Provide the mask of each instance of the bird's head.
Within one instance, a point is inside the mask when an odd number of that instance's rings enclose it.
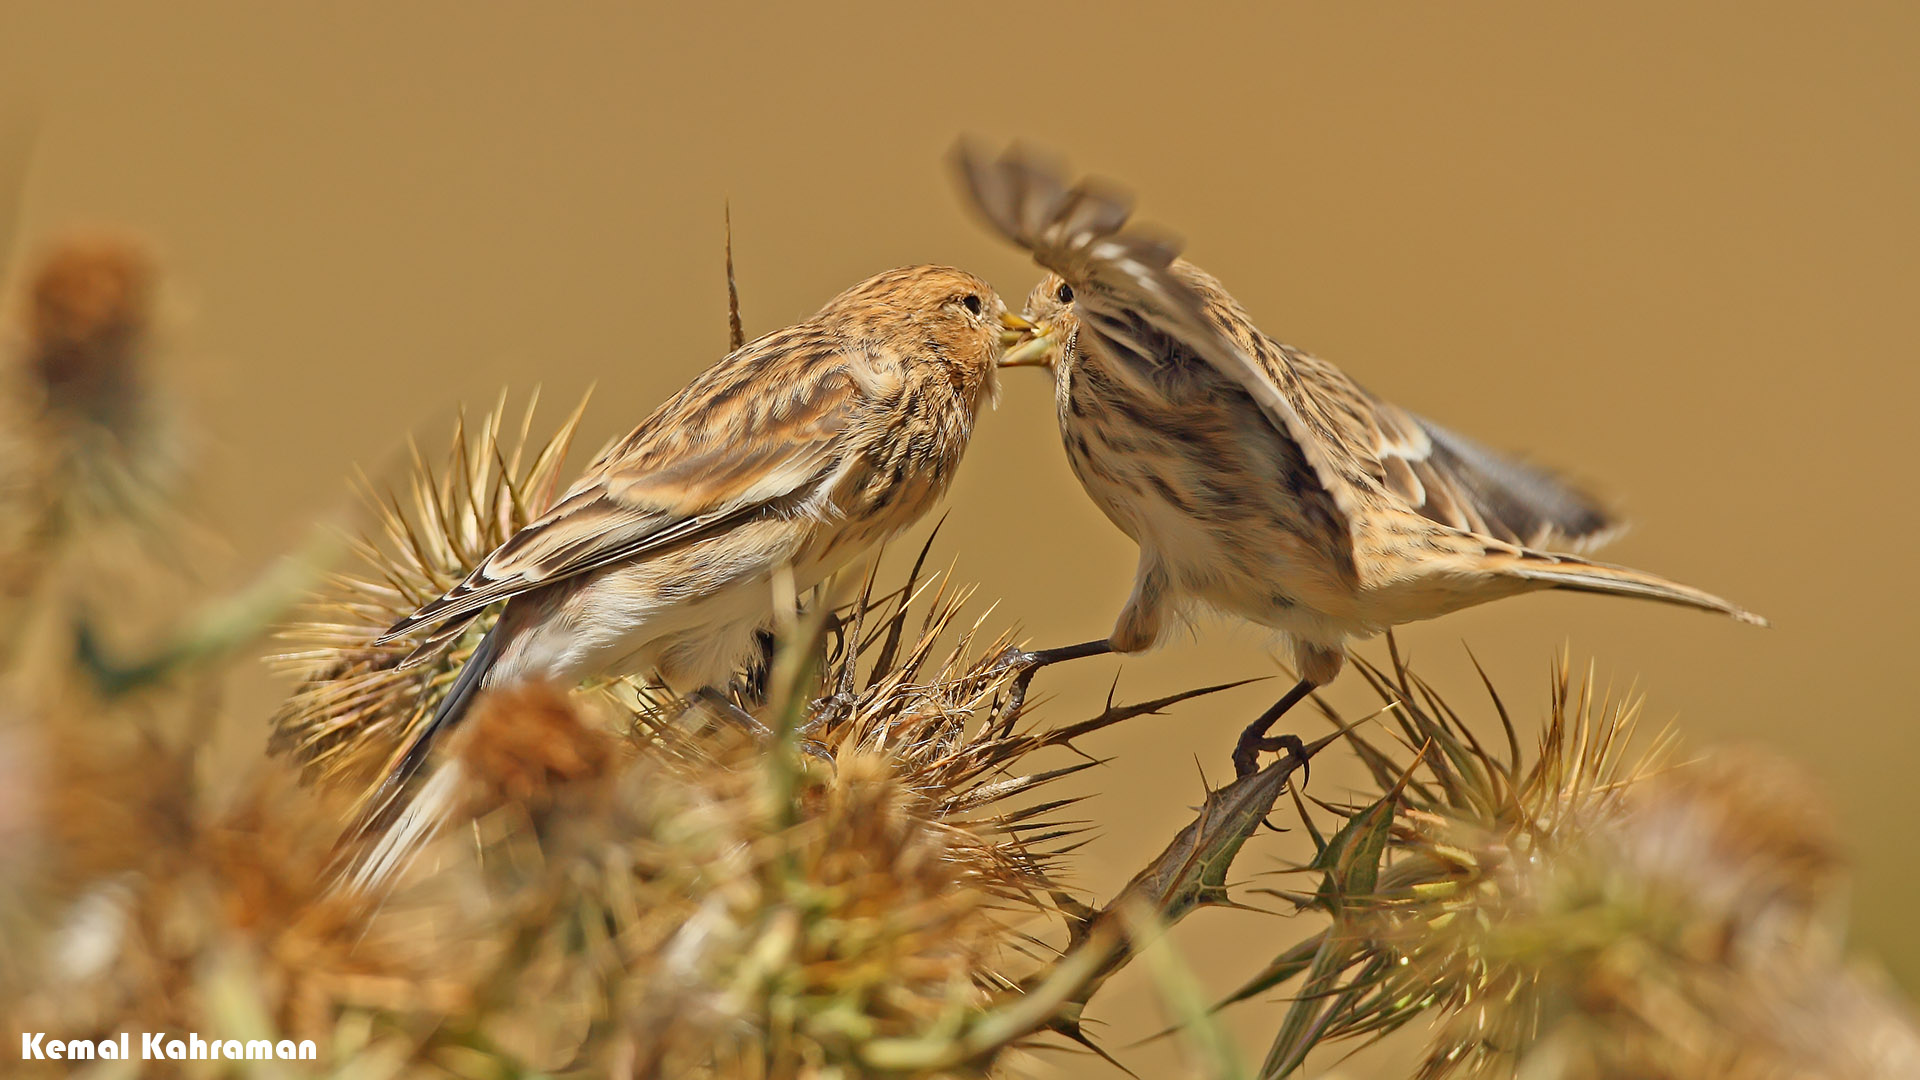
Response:
[[[1071,286],[1057,274],[1049,273],[1029,292],[1022,316],[1031,326],[1030,336],[1007,352],[1000,362],[1002,367],[1036,366],[1051,369],[1056,367],[1077,326],[1073,305],[1074,294]]]
[[[993,371],[1009,350],[1025,349],[1035,336],[1029,321],[1011,312],[992,286],[977,276],[955,268],[939,266],[913,266],[887,271],[853,287],[829,303],[825,313],[845,320],[856,333],[897,340],[907,354],[937,358],[982,384],[991,385]]]

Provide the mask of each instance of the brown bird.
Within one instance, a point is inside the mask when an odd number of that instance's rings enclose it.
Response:
[[[1008,365],[1043,364],[1053,368],[1060,427],[1071,466],[1094,502],[1141,550],[1132,594],[1107,640],[1027,654],[1028,669],[1079,656],[1150,648],[1184,607],[1210,607],[1276,630],[1291,647],[1299,683],[1242,734],[1233,757],[1238,774],[1250,772],[1260,750],[1299,749],[1298,738],[1264,734],[1287,709],[1342,670],[1348,641],[1492,600],[1547,588],[1641,597],[1705,609],[1762,625],[1765,621],[1719,597],[1642,572],[1542,549],[1599,542],[1618,526],[1596,502],[1541,470],[1521,464],[1372,395],[1331,364],[1268,338],[1216,279],[1178,257],[1178,242],[1129,226],[1130,201],[1111,186],[1087,181],[1069,189],[1056,170],[1015,148],[993,162],[963,146],[954,154],[963,187],[985,220],[1051,272],[1031,293],[1025,314],[1041,335],[1008,357]]]
[[[457,789],[454,765],[442,767],[396,821],[395,800],[480,690],[536,681],[565,687],[595,674],[655,672],[670,688],[718,703],[717,691],[755,649],[754,633],[773,618],[773,575],[787,567],[802,591],[921,518],[943,495],[966,448],[979,408],[995,393],[997,364],[1007,346],[1031,335],[986,282],[956,268],[917,266],[884,272],[840,294],[808,320],[741,346],[676,394],[593,464],[547,513],[491,553],[461,584],[393,626],[378,643],[427,632],[413,656],[424,659],[496,603],[506,604],[427,725],[399,757],[370,801],[363,830],[393,824],[357,875],[363,885],[384,876],[432,827]]]

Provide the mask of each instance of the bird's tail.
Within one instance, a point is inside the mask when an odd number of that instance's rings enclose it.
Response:
[[[391,764],[377,788],[366,798],[343,838],[343,845],[371,836],[377,837],[369,851],[354,857],[338,884],[355,892],[371,892],[386,884],[433,835],[451,812],[464,783],[458,761],[442,762],[424,784],[413,783],[425,766],[437,741],[466,717],[486,675],[498,658],[501,630],[497,623],[480,641],[429,720]]]
[[[1496,567],[1504,574],[1545,588],[1642,598],[1724,614],[1742,622],[1760,626],[1770,625],[1766,619],[1716,595],[1648,573],[1630,568],[1584,560],[1574,556],[1523,551],[1499,560],[1503,565]]]

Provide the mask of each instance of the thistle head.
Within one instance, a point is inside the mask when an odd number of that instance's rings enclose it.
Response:
[[[100,236],[74,238],[52,249],[43,259],[29,287],[27,368],[35,379],[50,412],[84,418],[112,429],[128,423],[135,408],[144,376],[139,364],[151,334],[156,276],[153,260],[141,247],[125,238]]]
[[[1402,744],[1395,752],[1356,732],[1349,737],[1380,789],[1375,801],[1333,808],[1343,822],[1311,869],[1323,876],[1317,892],[1297,899],[1331,914],[1329,930],[1284,954],[1241,995],[1299,978],[1298,997],[1268,1058],[1269,1076],[1298,1069],[1309,1047],[1338,1038],[1379,1036],[1424,1016],[1432,1023],[1421,1077],[1514,1075],[1557,1077],[1868,1076],[1920,1045],[1910,1021],[1887,1025],[1844,1053],[1818,1032],[1836,994],[1877,998],[1839,967],[1839,915],[1844,879],[1833,822],[1795,767],[1739,750],[1696,761],[1678,761],[1669,734],[1635,745],[1637,702],[1611,699],[1573,680],[1564,658],[1554,671],[1549,709],[1535,750],[1527,755],[1497,694],[1492,702],[1505,750],[1482,745],[1470,724],[1396,657],[1391,671],[1359,665],[1387,706],[1381,718]],[[1898,1015],[1884,1001],[1875,1015]]]
[[[545,511],[552,497],[585,402],[544,442],[529,438],[536,397],[516,430],[509,422],[504,399],[475,425],[461,417],[445,456],[436,464],[414,448],[409,475],[397,490],[380,490],[363,477],[359,486],[363,507],[376,524],[353,539],[351,565],[331,576],[308,604],[309,617],[280,634],[288,648],[275,661],[303,679],[272,720],[271,751],[290,755],[310,780],[356,784],[370,776],[429,719],[439,697],[493,620],[486,615],[421,663],[402,669],[412,643],[373,644],[391,624],[458,583],[481,559]]]

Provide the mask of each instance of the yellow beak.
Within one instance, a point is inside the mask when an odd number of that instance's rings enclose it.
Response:
[[[1001,345],[1010,348],[1020,345],[1031,337],[1033,330],[1032,323],[1020,316],[1007,311],[1000,315],[999,320],[1003,328],[999,336]]]
[[[1044,324],[1029,324],[1028,333],[1008,343],[1010,347],[1001,360],[999,366],[1004,368],[1009,367],[1033,366],[1050,367],[1054,361],[1054,347],[1056,342],[1052,334],[1052,328]]]

